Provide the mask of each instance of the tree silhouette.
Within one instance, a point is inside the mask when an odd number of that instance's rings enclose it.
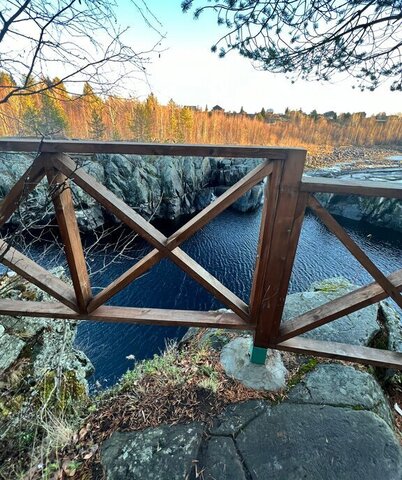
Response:
[[[335,73],[344,72],[356,78],[358,86],[362,89],[368,88],[373,90],[384,80],[391,79],[391,90],[402,90],[401,56],[402,52],[402,4],[400,0],[263,0],[212,0],[207,5],[205,0],[183,0],[182,5],[183,11],[188,11],[198,4],[194,11],[197,19],[202,12],[210,10],[216,14],[218,24],[226,27],[227,31],[211,49],[223,57],[232,50],[237,50],[242,55],[253,61],[257,67],[273,72],[280,72],[307,79],[330,80]]]

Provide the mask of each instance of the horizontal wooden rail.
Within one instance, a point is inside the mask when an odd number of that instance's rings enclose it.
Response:
[[[271,346],[274,348],[280,350],[327,358],[343,360],[378,366],[398,369],[402,371],[402,353],[374,348],[326,341],[321,341],[300,337],[296,337]]]
[[[305,192],[316,193],[316,192],[325,193],[332,193],[342,195],[350,195],[369,196],[393,198],[398,199],[402,199],[402,184],[394,182],[364,181],[346,180],[337,178],[313,177],[304,176],[301,185],[301,190]]]
[[[19,316],[53,318],[76,320],[88,320],[112,323],[149,324],[156,324],[166,326],[173,326],[234,329],[247,330],[253,330],[255,326],[243,320],[233,312],[176,310],[145,308],[124,307],[104,306],[100,307],[94,312],[90,314],[78,313],[65,306],[60,303],[50,302],[38,302],[0,299],[0,315],[15,315]]]
[[[344,316],[385,299],[389,296],[381,287],[378,283],[374,282],[370,284],[355,290],[318,307],[290,320],[283,323],[280,328],[278,342],[282,341],[309,331]],[[399,291],[402,291],[402,269],[386,277]]]
[[[273,160],[286,160],[290,151],[300,151],[305,152],[305,149],[275,147],[231,145],[211,145],[177,144],[140,143],[128,142],[112,142],[73,140],[51,140],[11,138],[2,138],[0,141],[0,151],[19,152],[36,152],[90,154],[94,153],[111,154],[128,154],[174,156],[201,156],[243,158],[261,158]]]

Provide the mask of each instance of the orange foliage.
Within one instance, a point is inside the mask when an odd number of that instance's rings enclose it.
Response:
[[[165,106],[159,104],[155,96],[151,95],[143,102],[137,100],[113,97],[102,99],[92,93],[78,97],[71,97],[63,90],[53,93],[52,105],[56,105],[67,120],[67,125],[64,130],[53,134],[74,138],[94,138],[94,132],[101,132],[102,139],[162,142],[177,142],[211,144],[247,144],[301,146],[311,147],[320,146],[359,145],[363,146],[380,145],[402,145],[402,118],[398,116],[366,117],[362,114],[340,115],[335,120],[323,115],[308,115],[298,111],[291,111],[284,115],[267,114],[264,118],[261,114],[254,115],[226,113],[219,111],[207,112],[188,107],[181,107],[171,101]],[[30,97],[14,97],[7,103],[0,106],[0,136],[28,135],[37,135],[44,132],[33,131],[26,123],[30,117],[26,115],[27,110],[32,115],[32,109],[41,111],[41,94]],[[99,126],[93,125],[94,120],[100,122]]]

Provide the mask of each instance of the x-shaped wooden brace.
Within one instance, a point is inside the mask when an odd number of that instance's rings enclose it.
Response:
[[[63,154],[58,154],[51,157],[53,166],[73,181],[96,200],[104,207],[156,248],[138,262],[124,274],[96,296],[88,305],[88,313],[93,311],[139,276],[165,257],[170,259],[224,304],[245,320],[249,321],[248,305],[241,300],[182,250],[178,246],[255,185],[271,173],[272,167],[270,162],[264,162],[229,189],[220,197],[168,238],[144,219],[130,207],[77,165],[71,158]]]

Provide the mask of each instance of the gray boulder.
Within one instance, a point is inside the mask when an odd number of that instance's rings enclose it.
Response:
[[[0,375],[13,365],[18,358],[21,352],[25,346],[25,342],[17,337],[5,333],[3,328],[3,332],[0,336]]]
[[[360,410],[368,410],[376,413],[392,427],[393,421],[388,402],[380,386],[373,376],[366,372],[361,371],[349,366],[338,364],[319,364],[316,369],[308,373],[288,394],[288,401],[297,403],[338,406],[345,407],[349,407]]]

